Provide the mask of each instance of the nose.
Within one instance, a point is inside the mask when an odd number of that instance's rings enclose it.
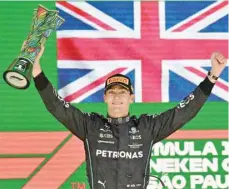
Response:
[[[115,100],[117,98],[120,98],[121,95],[119,93],[115,93],[114,96]]]

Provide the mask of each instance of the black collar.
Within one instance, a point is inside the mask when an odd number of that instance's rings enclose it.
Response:
[[[107,119],[109,123],[117,125],[125,123],[130,121],[130,116],[129,115],[124,117],[114,118],[113,118],[108,115],[107,114]]]

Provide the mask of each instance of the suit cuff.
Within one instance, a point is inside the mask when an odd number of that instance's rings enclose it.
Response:
[[[41,73],[34,78],[33,77],[35,84],[35,85],[37,89],[37,90],[41,91],[46,88],[49,83],[49,82],[45,75],[43,71]]]
[[[208,78],[207,76],[204,80],[204,81],[201,82],[199,86],[203,93],[208,96],[210,95],[215,83],[212,83]]]

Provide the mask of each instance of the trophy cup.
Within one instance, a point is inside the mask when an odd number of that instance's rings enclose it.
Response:
[[[28,35],[25,43],[19,55],[6,70],[3,75],[4,80],[11,86],[17,89],[25,89],[29,87],[31,76],[32,74],[33,64],[37,56],[41,49],[41,44],[45,45],[47,39],[53,31],[57,29],[65,20],[58,15],[58,11],[54,10],[49,10],[41,5],[37,7],[39,8],[34,10],[33,15],[32,24]]]

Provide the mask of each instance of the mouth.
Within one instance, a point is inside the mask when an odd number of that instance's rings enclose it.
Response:
[[[117,106],[119,106],[123,104],[122,102],[118,103],[112,103],[112,105]]]

